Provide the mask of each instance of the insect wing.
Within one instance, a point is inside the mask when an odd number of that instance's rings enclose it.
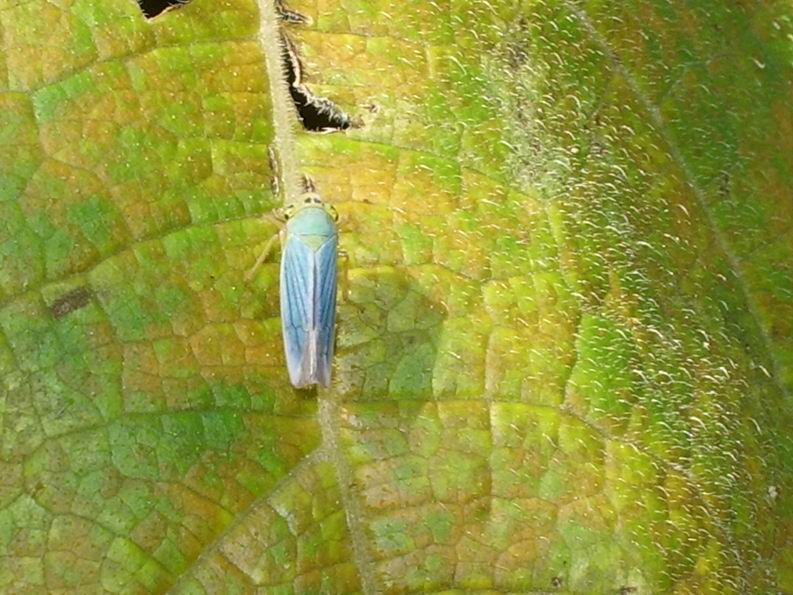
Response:
[[[317,383],[325,386],[329,385],[333,347],[335,319],[337,238],[334,234],[315,251],[304,243],[299,236],[288,237],[282,258],[281,277],[281,311],[287,367],[292,384],[298,388]]]
[[[317,347],[316,352],[317,356],[315,369],[316,381],[327,387],[330,383],[335,333],[336,298],[337,286],[337,237],[333,236],[326,241],[316,253],[315,263],[316,267],[317,295],[314,303]]]
[[[281,263],[281,287],[280,296],[283,336],[287,367],[292,384],[299,387],[309,383],[309,379],[303,377],[301,361],[308,348],[308,339],[312,324],[313,306],[312,290],[314,286],[314,252],[297,237],[287,236]]]

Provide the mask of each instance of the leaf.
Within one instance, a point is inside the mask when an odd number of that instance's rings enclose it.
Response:
[[[4,39],[0,179],[0,363],[3,404],[0,584],[5,591],[268,592],[570,591],[575,592],[765,592],[793,590],[793,445],[791,439],[793,260],[787,232],[791,204],[793,25],[790,6],[667,2],[291,2],[310,22],[285,26],[302,60],[304,82],[314,95],[330,97],[353,118],[345,134],[296,134],[279,69],[272,5],[243,0],[192,3],[147,22],[133,2],[34,1],[0,6]],[[333,390],[309,395],[289,387],[282,361],[277,303],[277,264],[269,261],[249,285],[242,278],[273,230],[257,217],[278,204],[270,190],[269,145],[279,153],[287,199],[294,197],[300,173],[307,173],[347,220],[341,240],[349,255],[349,297],[339,308],[338,352]]]

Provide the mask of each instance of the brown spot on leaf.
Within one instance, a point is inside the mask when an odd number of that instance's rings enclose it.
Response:
[[[724,170],[719,172],[718,181],[718,193],[721,198],[726,198],[730,196],[731,190],[731,177],[729,171]]]
[[[91,299],[91,292],[88,288],[83,286],[72,290],[68,292],[56,300],[51,306],[51,312],[56,319],[62,318],[73,311],[81,308],[88,304]]]

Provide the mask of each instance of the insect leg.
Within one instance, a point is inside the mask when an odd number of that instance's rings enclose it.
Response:
[[[343,250],[339,250],[338,253],[338,258],[344,261],[344,263],[341,280],[342,290],[341,294],[344,302],[349,301],[349,254]]]
[[[274,225],[280,230],[285,227],[283,209],[274,209],[273,211],[266,213],[262,215],[262,219],[266,220]]]
[[[254,276],[271,251],[275,242],[281,235],[285,225],[279,215],[272,213],[266,213],[262,218],[272,223],[279,228],[279,232],[275,234],[269,239],[254,265],[246,274],[244,278],[245,282],[249,282]]]
[[[275,241],[280,237],[280,232],[278,232],[269,239],[257,260],[251,269],[245,275],[244,279],[247,283],[252,279],[271,251]]]

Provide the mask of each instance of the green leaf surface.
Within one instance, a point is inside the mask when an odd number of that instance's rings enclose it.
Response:
[[[264,0],[196,1],[147,21],[133,1],[0,2],[0,398],[0,590],[7,592],[337,593],[380,592],[756,593],[793,592],[793,247],[789,233],[793,209],[793,9],[789,2],[508,0],[484,1],[293,0],[288,5],[310,21],[283,26],[301,57],[305,85],[351,114],[354,124],[346,133],[305,134],[286,102],[275,29],[275,7]],[[268,260],[251,283],[243,278],[274,229],[259,217],[279,204],[270,180],[281,177],[289,201],[303,172],[342,214],[349,290],[339,306],[334,383],[330,390],[296,391],[288,384],[281,349],[276,258]],[[268,149],[278,155],[284,172],[273,172]]]

